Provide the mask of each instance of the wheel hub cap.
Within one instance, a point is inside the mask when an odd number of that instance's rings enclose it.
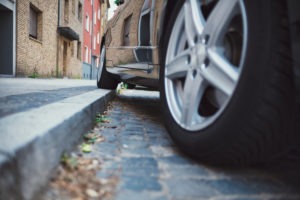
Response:
[[[233,93],[238,81],[244,60],[247,42],[247,20],[243,0],[212,0],[208,1],[190,0],[186,0],[175,21],[167,50],[165,68],[165,89],[168,106],[171,113],[174,119],[181,127],[190,131],[198,131],[208,126],[213,123],[226,107]],[[224,43],[224,39],[228,31],[232,30],[231,25],[234,18],[240,17],[242,31],[240,34],[243,38],[243,46],[238,67],[230,61],[226,56],[229,48]],[[209,14],[204,14],[201,9],[206,6],[206,2],[213,5],[208,6],[211,10]],[[218,108],[212,107],[216,105],[217,101]],[[211,108],[206,105],[211,103]],[[211,95],[207,95],[209,89]],[[203,102],[206,102],[204,106]]]

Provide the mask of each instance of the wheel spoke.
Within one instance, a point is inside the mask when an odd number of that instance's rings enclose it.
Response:
[[[208,47],[209,46],[215,46],[220,42],[222,41],[223,37],[226,32],[226,29],[234,16],[237,14],[237,7],[239,0],[219,0],[217,4],[211,13],[206,23],[203,33],[205,35],[209,35]]]
[[[199,74],[194,77],[192,76],[192,72],[189,72],[186,78],[183,93],[182,108],[182,112],[181,121],[185,126],[189,126],[195,123],[195,119],[197,115],[199,105],[205,91],[206,87],[207,86],[205,81]]]
[[[185,3],[184,8],[185,29],[185,32],[187,36],[189,46],[191,47],[195,45],[195,36],[200,35],[201,35],[203,30],[204,20],[202,13],[200,9],[200,5],[198,0],[190,0]]]
[[[210,62],[209,66],[203,68],[202,71],[202,75],[205,80],[215,87],[220,90],[228,96],[230,96],[233,92],[235,86],[238,80],[238,73],[239,75],[237,68],[230,63],[229,62],[226,58],[217,52],[210,50],[208,50],[208,55]]]
[[[190,57],[190,50],[185,50],[179,54],[169,62],[166,66],[165,76],[168,78],[174,80],[172,79],[182,78],[186,76],[187,74]]]

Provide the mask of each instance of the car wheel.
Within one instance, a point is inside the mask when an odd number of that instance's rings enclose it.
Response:
[[[206,1],[194,0],[180,1],[176,4],[165,31],[161,61],[162,65],[160,73],[161,98],[166,126],[171,136],[183,151],[206,162],[217,164],[246,164],[263,162],[270,160],[279,155],[286,149],[289,138],[289,131],[295,95],[294,88],[289,40],[288,22],[286,14],[286,1],[280,0],[210,0]]]
[[[106,69],[106,50],[105,45],[103,45],[101,50],[100,61],[97,74],[97,86],[98,88],[107,89],[116,89],[116,88],[118,84],[118,80],[113,77],[113,75],[109,74]]]

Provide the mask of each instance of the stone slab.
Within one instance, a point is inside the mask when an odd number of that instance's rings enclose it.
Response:
[[[91,128],[94,123],[96,113],[104,110],[106,104],[115,94],[111,91],[97,89],[83,94],[27,111],[16,113],[0,119],[0,150],[1,154],[0,161],[0,199],[23,199],[27,200],[34,198],[42,187],[46,184],[53,170],[59,162],[61,154],[65,151],[73,147],[79,140],[81,135]]]

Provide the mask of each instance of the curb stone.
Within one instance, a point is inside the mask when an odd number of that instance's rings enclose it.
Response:
[[[80,136],[91,128],[94,123],[96,113],[103,112],[107,104],[114,96],[114,91],[100,90],[97,89],[80,95],[24,112],[17,113],[0,119],[0,125],[1,129],[0,138],[0,199],[12,200],[15,199],[21,199],[28,200],[35,199],[48,180],[53,171],[60,161],[60,157],[63,152],[70,149],[80,140]]]

